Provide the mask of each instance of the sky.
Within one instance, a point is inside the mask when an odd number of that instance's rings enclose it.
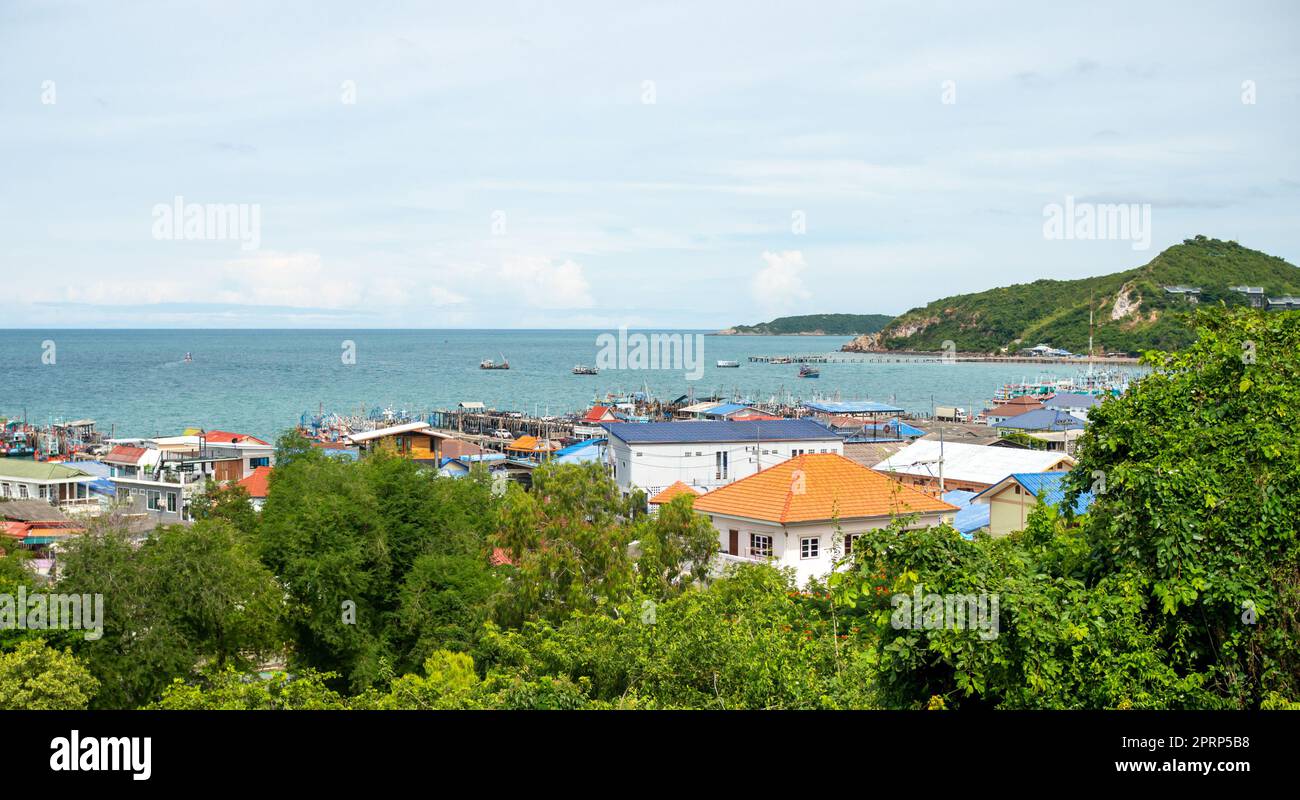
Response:
[[[945,296],[1042,278],[1075,278],[1127,270],[1196,233],[1228,240],[1300,263],[1300,49],[1300,4],[1237,2],[1070,3],[784,2],[202,3],[0,2],[0,327],[719,328],[800,313],[898,313]],[[1048,236],[1044,216],[1067,203],[1147,209],[1150,230]],[[214,221],[234,210],[224,231]]]

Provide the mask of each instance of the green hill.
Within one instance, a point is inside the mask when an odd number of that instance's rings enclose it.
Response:
[[[860,337],[845,349],[868,350],[941,350],[948,339],[962,352],[1012,352],[1041,343],[1076,352],[1087,352],[1090,298],[1095,315],[1095,352],[1138,352],[1149,348],[1178,349],[1192,342],[1193,333],[1186,323],[1187,312],[1195,306],[1184,296],[1166,292],[1164,286],[1200,287],[1199,303],[1223,303],[1230,306],[1250,305],[1246,296],[1229,288],[1236,285],[1263,286],[1266,296],[1300,295],[1300,270],[1284,260],[1226,241],[1197,236],[1160,253],[1146,265],[1122,272],[1076,280],[1043,280],[941,299],[898,316],[877,335]]]
[[[783,317],[767,322],[754,325],[738,325],[719,333],[723,335],[851,335],[868,334],[878,332],[894,318],[888,315],[874,314],[819,314]]]

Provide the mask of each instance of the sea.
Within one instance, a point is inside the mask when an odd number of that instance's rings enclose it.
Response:
[[[646,392],[663,400],[725,396],[760,402],[775,398],[801,400],[877,400],[928,414],[936,404],[984,408],[999,385],[1012,382],[1076,377],[1086,369],[1084,364],[920,363],[821,363],[819,379],[798,378],[798,364],[750,363],[749,356],[837,353],[848,336],[718,336],[709,331],[680,331],[693,354],[701,347],[703,367],[695,380],[683,363],[638,370],[635,357],[593,376],[571,374],[575,364],[595,365],[618,332],[581,330],[150,330],[0,330],[0,417],[41,424],[91,418],[105,435],[121,438],[174,435],[189,427],[240,432],[270,439],[317,413],[356,414],[384,408],[416,414],[476,400],[496,409],[542,416],[581,411],[610,393]],[[483,359],[509,360],[510,370],[481,370]],[[719,360],[740,362],[740,368],[717,368]]]

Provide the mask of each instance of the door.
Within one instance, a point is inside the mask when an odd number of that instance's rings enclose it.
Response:
[[[738,530],[729,530],[728,533],[729,538],[728,543],[728,553],[732,555],[739,555],[738,548]]]

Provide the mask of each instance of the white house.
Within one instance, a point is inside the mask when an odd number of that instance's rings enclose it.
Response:
[[[70,510],[76,507],[90,507],[98,504],[98,500],[92,496],[89,485],[96,477],[82,470],[51,462],[41,462],[26,458],[0,458],[0,498],[15,500],[38,499]]]
[[[609,435],[608,462],[615,481],[624,493],[639,488],[653,496],[678,481],[697,489],[707,490],[726,485],[793,457],[806,453],[843,454],[843,440],[834,433],[814,420],[783,420],[741,421],[682,421],[651,423],[603,423]]]
[[[888,526],[896,517],[916,515],[910,525],[924,528],[953,520],[959,508],[887,477],[838,454],[803,454],[694,499],[694,511],[707,516],[718,532],[723,562],[751,560],[769,562],[779,567],[794,567],[800,585],[831,572],[842,557],[851,553],[855,537],[868,530]]]

